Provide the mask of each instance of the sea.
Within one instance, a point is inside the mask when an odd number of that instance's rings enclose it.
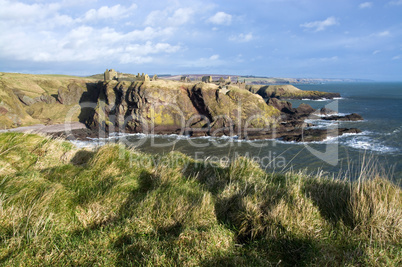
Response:
[[[87,144],[93,143],[100,144],[107,142],[120,142],[137,150],[157,155],[162,155],[174,151],[179,151],[195,159],[218,165],[223,165],[238,157],[246,157],[256,162],[268,172],[285,172],[292,171],[315,175],[322,175],[337,178],[357,179],[373,173],[378,173],[396,181],[402,181],[402,82],[357,82],[349,83],[340,83],[308,84],[296,84],[295,86],[303,90],[309,90],[340,93],[341,97],[337,99],[306,100],[308,99],[290,101],[295,108],[302,103],[306,103],[317,109],[324,107],[330,108],[341,115],[356,113],[360,114],[365,120],[354,122],[337,122],[314,118],[306,121],[318,128],[325,129],[348,128],[357,128],[361,130],[360,134],[348,134],[337,137],[329,137],[321,142],[286,142],[279,140],[265,140],[247,141],[225,136],[218,138],[205,137],[197,138],[175,135],[155,135],[133,134],[127,135],[121,134],[102,140],[88,140]]]

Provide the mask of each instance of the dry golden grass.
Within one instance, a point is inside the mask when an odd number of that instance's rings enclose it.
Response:
[[[0,118],[0,129],[11,128],[22,126],[27,126],[35,124],[48,124],[63,123],[72,107],[63,105],[59,103],[49,104],[42,102],[36,103],[28,107],[22,103],[14,92],[27,96],[33,99],[44,94],[57,98],[58,90],[61,87],[66,87],[71,83],[76,83],[86,89],[86,83],[96,83],[98,80],[73,76],[55,75],[38,75],[14,73],[0,73],[0,107],[5,114],[2,114]],[[78,109],[77,113],[72,117],[72,121],[79,121],[78,117],[80,110]]]
[[[310,176],[303,173],[267,174],[257,164],[246,159],[238,159],[227,166],[214,165],[198,162],[180,153],[171,153],[164,155],[148,155],[113,145],[107,145],[93,151],[75,149],[70,143],[30,134],[7,133],[0,136],[0,263],[6,265],[151,265],[218,266],[239,265],[246,266],[297,265],[400,266],[402,259],[402,203],[400,187],[380,175],[367,176],[367,172],[356,181]]]
[[[86,78],[73,76],[57,75],[34,75],[30,74],[10,73],[0,73],[0,80],[4,87],[8,87],[13,89],[17,89],[23,91],[27,95],[31,97],[35,97],[39,96],[44,93],[53,94],[57,94],[58,88],[62,86],[66,87],[69,84],[73,82],[83,83],[90,82],[95,82],[98,80]]]

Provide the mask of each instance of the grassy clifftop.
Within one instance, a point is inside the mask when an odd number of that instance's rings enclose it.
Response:
[[[44,93],[51,95],[57,95],[58,88],[62,86],[65,87],[72,82],[93,82],[97,81],[96,79],[80,77],[76,76],[60,75],[35,75],[31,74],[9,73],[4,73],[0,72],[1,89],[6,88],[17,89],[23,91],[27,96],[31,97],[35,97],[39,96]]]
[[[267,174],[254,163],[246,159],[238,159],[226,167],[199,162],[175,152],[160,156],[153,156],[111,145],[92,151],[76,149],[70,143],[35,135],[7,133],[0,135],[0,265],[106,265],[110,266],[131,265],[243,265],[258,266],[281,265],[399,265],[402,260],[402,208],[401,189],[385,179],[375,176],[352,182],[295,174]]]
[[[71,108],[56,102],[59,87],[66,87],[72,83],[76,83],[85,88],[87,83],[93,83],[97,80],[73,76],[57,75],[39,75],[12,73],[4,73],[0,72],[0,129],[20,126],[24,126],[42,123],[60,123],[64,122],[65,116]],[[46,96],[49,103],[40,102],[23,104],[22,100],[31,100],[42,96]]]
[[[305,98],[312,99],[329,98],[331,99],[335,97],[340,97],[339,93],[324,92],[318,91],[307,91],[301,90],[292,85],[249,85],[245,88],[252,92],[260,95],[264,98],[268,98],[273,97],[285,99],[301,99]]]

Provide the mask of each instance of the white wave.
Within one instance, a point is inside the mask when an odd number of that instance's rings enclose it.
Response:
[[[345,133],[341,135],[337,136],[329,136],[325,139],[321,141],[300,142],[292,141],[275,140],[276,142],[284,144],[298,144],[302,145],[317,144],[326,144],[339,143],[342,138],[353,136],[357,136],[367,134],[371,132],[367,131],[364,131],[366,132],[356,133]]]
[[[133,136],[142,136],[140,137],[146,136],[146,134],[140,133],[121,133],[111,132],[113,133],[109,133],[108,137],[103,137],[105,138],[99,137],[101,138],[96,138],[86,137],[89,139],[93,141],[105,141],[119,139],[124,137]]]
[[[382,133],[382,135],[387,136],[389,136],[400,133],[402,131],[402,127],[400,127],[396,129],[391,132],[386,133]]]
[[[381,141],[373,139],[369,135],[373,133],[371,132],[366,131],[361,134],[360,133],[358,137],[350,138],[346,139],[341,143],[352,148],[362,150],[368,150],[376,152],[385,153],[394,153],[400,151],[397,148],[384,145]]]
[[[318,99],[310,99],[304,98],[300,100],[305,101],[330,101],[331,99],[322,98]]]
[[[100,146],[99,142],[90,141],[74,140],[70,140],[70,144],[71,143],[78,148],[94,148]]]
[[[361,150],[368,150],[384,153],[398,152],[398,149],[391,147],[386,146],[381,144],[371,142],[373,141],[371,140],[357,140],[353,139],[349,141],[346,144],[350,147]]]
[[[313,114],[318,116],[320,117],[324,117],[339,116],[345,116],[353,114],[351,113],[346,113],[338,112],[334,112],[336,113],[331,113],[326,115],[324,114],[317,114],[313,113]]]

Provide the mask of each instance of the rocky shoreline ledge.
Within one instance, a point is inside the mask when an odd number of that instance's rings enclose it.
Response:
[[[280,111],[280,116],[279,123],[273,129],[250,129],[246,132],[241,129],[230,127],[225,127],[211,131],[211,127],[207,129],[181,128],[174,129],[167,127],[154,128],[152,132],[132,131],[122,131],[125,133],[138,133],[166,135],[172,134],[185,135],[191,137],[211,136],[212,137],[232,136],[242,140],[254,140],[275,139],[288,142],[314,142],[321,141],[346,134],[356,134],[361,133],[361,130],[356,128],[345,128],[317,129],[315,123],[305,123],[306,119],[316,119],[336,121],[359,121],[364,119],[361,116],[355,113],[344,115],[337,115],[334,111],[324,108],[317,110],[306,104],[302,104],[297,108],[293,108],[291,103],[286,101],[282,101],[276,98],[270,98],[267,102],[268,105],[274,107]],[[109,127],[103,129],[99,127],[89,128],[81,128],[74,128],[70,131],[51,132],[51,136],[84,141],[90,138],[107,138],[111,134],[115,134],[120,131],[109,131]]]

